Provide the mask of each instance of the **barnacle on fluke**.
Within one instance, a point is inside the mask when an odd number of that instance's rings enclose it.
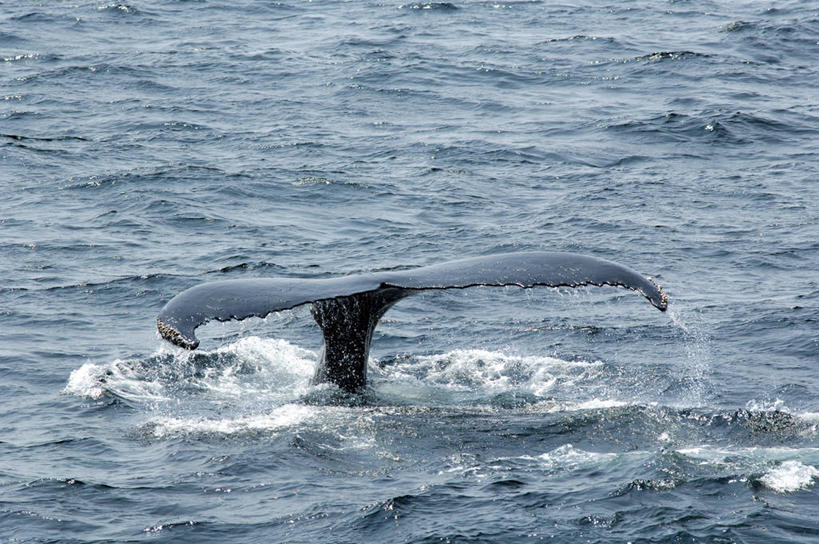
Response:
[[[186,338],[177,330],[173,327],[164,323],[159,319],[157,319],[157,328],[161,336],[165,339],[178,346],[188,349],[195,349],[199,343],[195,338],[192,342]]]

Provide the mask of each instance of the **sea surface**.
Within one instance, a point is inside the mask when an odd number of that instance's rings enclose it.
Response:
[[[0,543],[357,543],[361,542],[450,543],[819,543],[819,7],[815,1],[353,1],[11,1],[0,6]],[[617,261],[656,279],[670,296],[666,314],[628,290],[613,288],[482,288],[417,294],[391,308],[375,331],[366,392],[351,398],[310,382],[323,339],[307,307],[238,322],[201,326],[201,348],[191,353],[164,342],[156,332],[155,315],[175,294],[202,281],[260,277],[321,278],[422,266],[464,257],[530,250],[578,252]]]

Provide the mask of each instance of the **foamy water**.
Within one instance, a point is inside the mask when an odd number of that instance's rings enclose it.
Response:
[[[453,406],[482,409],[490,417],[496,410],[482,405],[485,399],[506,393],[534,395],[529,410],[533,413],[608,413],[614,410],[644,409],[642,405],[612,398],[591,398],[584,400],[556,400],[551,394],[571,388],[577,398],[585,386],[590,394],[601,392],[600,383],[608,381],[606,372],[613,372],[600,362],[564,361],[553,357],[517,356],[485,350],[455,350],[444,354],[413,357],[382,369],[374,360],[372,370],[376,375],[374,405],[349,408],[304,404],[312,391],[328,389],[327,384],[313,388],[309,383],[316,360],[315,353],[281,340],[247,337],[212,351],[192,353],[164,348],[149,358],[151,364],[171,367],[158,372],[143,361],[116,360],[108,364],[87,363],[72,372],[63,392],[95,400],[108,396],[126,399],[141,406],[143,421],[137,425],[139,434],[154,439],[170,439],[174,437],[293,432],[311,428],[330,433],[340,441],[334,448],[370,449],[379,447],[373,435],[351,432],[352,426],[361,425],[361,418],[383,417],[379,402],[439,406],[447,393]],[[701,445],[672,450],[716,477],[728,474],[734,482],[756,482],[777,493],[791,493],[812,486],[819,473],[813,463],[819,462],[819,449],[747,447],[742,448]],[[446,471],[485,477],[512,461],[525,464],[529,470],[561,475],[576,471],[601,470],[637,459],[650,465],[659,453],[653,450],[617,453],[587,451],[566,443],[548,452],[490,461],[486,464],[455,465]],[[791,413],[780,398],[770,402],[748,401],[748,409],[755,413]],[[189,394],[189,388],[194,388],[201,404],[199,413],[178,402]],[[681,479],[657,480],[653,485],[670,489],[685,480]],[[815,413],[792,414],[807,425],[815,421]],[[659,444],[674,442],[666,430],[655,437]],[[379,383],[383,385],[386,396],[378,402]],[[186,388],[178,388],[178,380],[185,379]],[[469,404],[458,393],[468,392]]]

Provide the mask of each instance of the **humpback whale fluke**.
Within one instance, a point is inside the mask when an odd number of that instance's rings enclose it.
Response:
[[[226,321],[251,317],[264,317],[273,312],[290,309],[303,304],[312,303],[311,313],[324,334],[324,346],[314,379],[316,383],[330,382],[347,391],[354,392],[365,386],[368,354],[373,332],[379,320],[390,307],[402,298],[423,290],[461,289],[473,286],[574,287],[587,285],[624,287],[642,294],[659,310],[666,311],[667,297],[655,282],[622,265],[602,259],[569,253],[529,252],[501,254],[459,260],[408,270],[362,274],[328,279],[300,279],[282,278],[225,280],[200,284],[180,293],[164,306],[157,318],[157,327],[163,338],[180,347],[195,349],[199,343],[194,333],[197,327],[210,320]]]

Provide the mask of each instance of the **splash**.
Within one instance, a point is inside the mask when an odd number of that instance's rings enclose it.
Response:
[[[158,403],[192,396],[221,403],[244,403],[247,398],[284,402],[296,398],[307,390],[309,378],[312,374],[316,357],[315,353],[295,346],[283,340],[249,337],[212,351],[190,352],[164,347],[145,359],[119,359],[107,364],[86,363],[72,372],[64,389],[65,393],[96,400],[109,396],[138,403]]]
[[[544,397],[559,391],[574,389],[579,383],[594,384],[604,371],[602,362],[568,361],[546,356],[519,356],[478,349],[460,349],[438,355],[420,356],[402,361],[390,370],[390,379],[421,382],[454,391],[478,391],[491,394],[512,391],[529,393],[539,397]]]
[[[731,484],[760,485],[777,493],[790,493],[811,487],[819,476],[819,470],[806,459],[814,459],[819,450],[814,448],[797,448],[717,447],[704,445],[674,450],[639,450],[623,452],[597,452],[583,450],[568,443],[536,456],[527,455],[497,458],[484,466],[471,466],[470,471],[488,476],[487,470],[496,472],[517,471],[523,467],[541,472],[546,476],[556,476],[581,470],[597,469],[608,472],[615,466],[626,474],[642,471],[647,467],[652,470],[654,478],[634,480],[623,489],[670,489],[689,481],[708,479],[726,481]]]
[[[728,471],[740,474],[738,480],[745,482],[754,479],[753,474],[763,474],[755,480],[767,488],[779,493],[795,492],[813,485],[815,478],[819,478],[819,470],[814,466],[807,463],[805,457],[814,459],[819,452],[818,448],[761,448],[757,447],[735,448],[722,448],[706,446],[700,446],[676,450],[681,454],[696,462],[699,466],[708,467],[717,473]]]
[[[674,324],[682,333],[686,359],[686,364],[681,368],[690,384],[683,399],[685,403],[691,406],[704,406],[707,395],[711,386],[709,379],[710,369],[710,362],[712,358],[709,338],[703,328],[701,320],[680,312],[675,306],[668,309],[669,316]]]
[[[520,457],[522,459],[535,460],[540,464],[542,468],[548,471],[574,471],[589,468],[596,465],[609,463],[619,456],[615,453],[605,453],[591,452],[576,448],[571,444],[566,444],[548,452],[544,453],[535,458]]]
[[[140,428],[143,435],[161,439],[179,435],[196,434],[219,434],[224,435],[243,434],[257,432],[275,432],[291,427],[300,425],[316,415],[316,408],[292,403],[277,407],[270,412],[221,418],[186,417],[163,415],[155,416]]]
[[[799,422],[801,426],[800,435],[804,437],[815,437],[819,431],[819,413],[815,412],[800,412],[792,410],[783,399],[777,397],[773,399],[752,399],[746,403],[746,408],[750,413],[763,414],[769,414],[773,417],[784,415],[787,417],[791,417],[793,421]]]
[[[103,382],[106,371],[104,366],[91,363],[87,363],[72,371],[63,392],[67,394],[83,397],[94,400],[99,400],[105,395],[106,389]],[[111,364],[117,364],[117,361]]]
[[[771,469],[762,476],[759,480],[762,484],[774,491],[781,493],[795,492],[813,485],[815,479],[819,477],[819,471],[814,466],[806,465],[796,460],[788,460]]]
[[[333,405],[328,385],[311,387],[310,382],[317,357],[315,353],[298,347],[283,340],[248,337],[211,351],[191,352],[164,347],[146,358],[118,359],[106,364],[87,363],[72,372],[64,389],[64,393],[94,400],[113,398],[125,401],[138,409],[129,434],[140,439],[161,440],[190,436],[199,437],[213,435],[228,436],[260,433],[273,435],[295,428],[311,427],[322,431],[331,430],[332,446],[343,449],[365,449],[373,447],[374,437],[368,430],[372,427],[372,415],[366,408]],[[323,403],[325,392],[331,400]]]

